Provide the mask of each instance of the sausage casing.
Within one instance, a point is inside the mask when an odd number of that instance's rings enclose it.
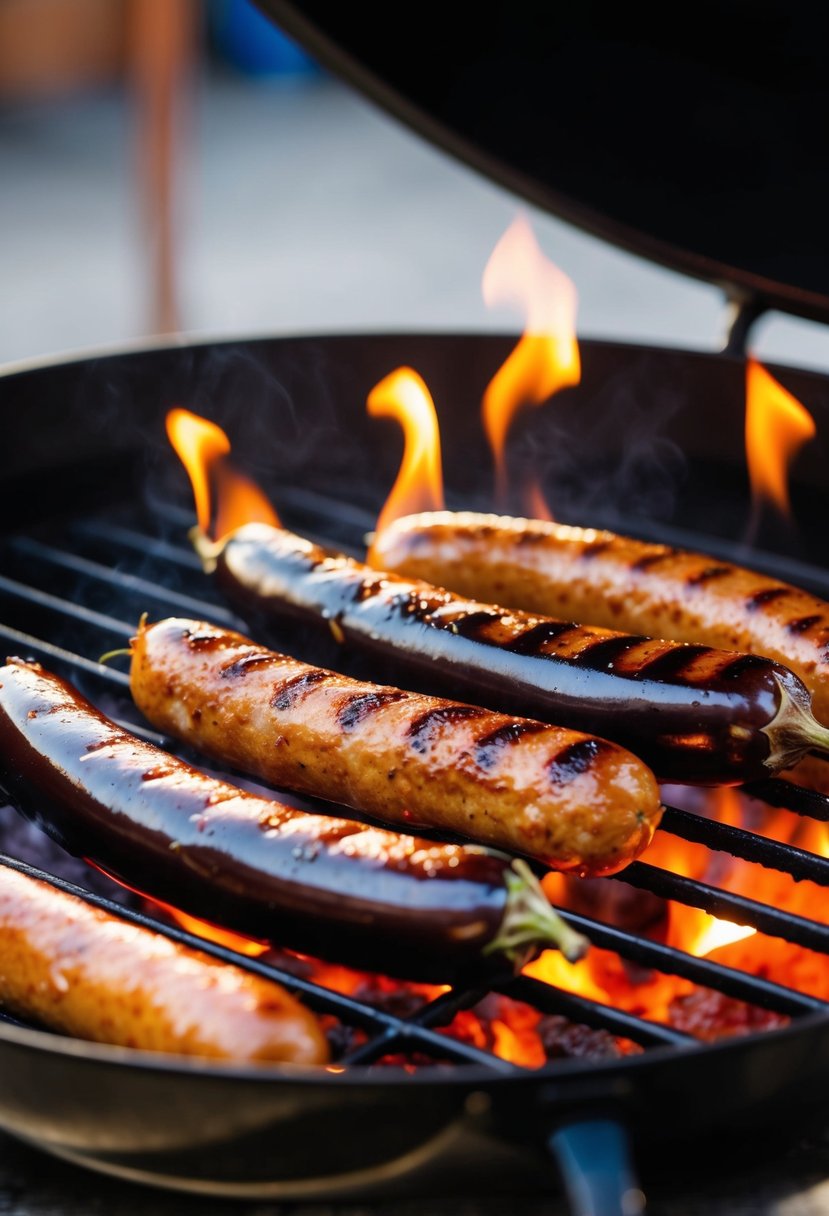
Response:
[[[241,933],[357,967],[436,982],[497,970],[526,961],[526,950],[508,958],[499,953],[512,892],[523,893],[509,858],[476,846],[433,842],[326,815],[307,813],[217,780],[113,724],[64,681],[36,665],[13,660],[0,669],[0,767],[19,807],[66,846],[145,894]],[[560,941],[562,925],[545,900],[536,921],[539,933],[530,953]]]
[[[139,1049],[250,1062],[288,1062],[296,1064],[325,1064],[329,1058],[328,1045],[314,1015],[280,986],[168,940],[165,936],[121,920],[41,881],[3,865],[0,869],[0,1004],[13,1013],[75,1037]]]
[[[194,621],[170,619],[140,628],[132,648],[131,687],[135,701],[151,723],[228,764],[279,785],[347,803],[385,821],[407,825],[420,824],[534,857],[559,869],[592,875],[616,871],[633,859],[649,842],[662,813],[654,775],[637,757],[609,742],[581,733],[492,712],[476,706],[361,682],[260,647],[240,635]]]
[[[369,557],[371,565],[439,583],[457,592],[552,616],[567,616],[589,624],[766,656],[794,671],[810,692],[817,719],[829,725],[829,606],[817,597],[766,575],[698,553],[634,539],[609,532],[533,520],[465,512],[439,512],[403,517],[374,538]]]

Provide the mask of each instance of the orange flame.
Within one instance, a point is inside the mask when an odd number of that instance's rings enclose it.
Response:
[[[246,523],[257,522],[278,526],[279,519],[263,492],[250,480],[235,469],[229,459],[231,448],[227,435],[218,425],[183,408],[174,408],[167,414],[166,427],[168,438],[187,471],[192,486],[199,530],[217,540]],[[215,520],[212,532],[210,526],[215,501]]]
[[[777,382],[759,362],[749,357],[746,368],[746,400],[745,439],[748,468],[756,513],[764,503],[772,503],[785,517],[790,517],[791,509],[787,479],[787,472],[792,460],[803,444],[815,436],[816,428],[813,419],[803,405]]]
[[[527,220],[520,215],[496,245],[485,269],[482,286],[484,299],[488,306],[516,306],[524,312],[525,328],[522,338],[488,385],[482,403],[483,424],[492,450],[496,468],[496,490],[500,501],[504,501],[507,488],[505,457],[506,438],[515,414],[522,406],[541,404],[561,388],[579,383],[581,374],[580,357],[575,328],[577,301],[575,287],[569,278],[545,257],[537,243]]]
[[[367,409],[372,417],[390,417],[399,421],[404,430],[404,452],[397,478],[377,520],[377,532],[381,531],[401,516],[416,512],[441,509],[444,504],[443,496],[439,426],[433,400],[423,379],[411,368],[401,366],[377,384],[368,396]]]

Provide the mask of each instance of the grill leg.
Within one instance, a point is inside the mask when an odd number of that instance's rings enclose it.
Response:
[[[645,1210],[645,1197],[640,1189],[633,1169],[627,1132],[621,1124],[610,1119],[594,1118],[570,1123],[557,1129],[546,1141],[558,1164],[573,1216],[642,1216]]]

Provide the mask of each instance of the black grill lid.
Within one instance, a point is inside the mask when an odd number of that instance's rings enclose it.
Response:
[[[829,321],[829,72],[827,68],[829,8],[771,0],[701,0],[678,6],[629,6],[593,0],[558,5],[540,0],[497,0],[485,6],[453,6],[428,0],[407,7],[333,4],[320,0],[257,0],[264,11],[324,64],[427,138],[528,201],[630,251],[725,288],[736,300]]]

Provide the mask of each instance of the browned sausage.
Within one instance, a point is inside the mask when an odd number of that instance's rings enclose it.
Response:
[[[16,1015],[79,1038],[133,1048],[248,1062],[281,1062],[319,1066],[329,1059],[328,1045],[314,1015],[279,985],[219,962],[146,929],[121,920],[43,882],[5,866],[0,869],[0,1004]]]
[[[187,741],[223,762],[289,788],[347,803],[381,819],[406,825],[423,824],[537,858],[560,870],[595,875],[617,871],[639,854],[650,840],[662,814],[658,786],[650,770],[633,754],[600,738],[459,703],[354,680],[259,647],[240,635],[194,621],[170,619],[139,629],[132,651],[131,686],[136,703],[154,726]]]
[[[829,724],[829,604],[779,580],[702,554],[636,540],[609,532],[526,519],[469,513],[438,512],[403,517],[374,538],[368,560],[373,567],[435,582],[458,593],[546,615],[578,620],[587,624],[766,656],[792,669],[811,692],[814,712],[822,722]]]

